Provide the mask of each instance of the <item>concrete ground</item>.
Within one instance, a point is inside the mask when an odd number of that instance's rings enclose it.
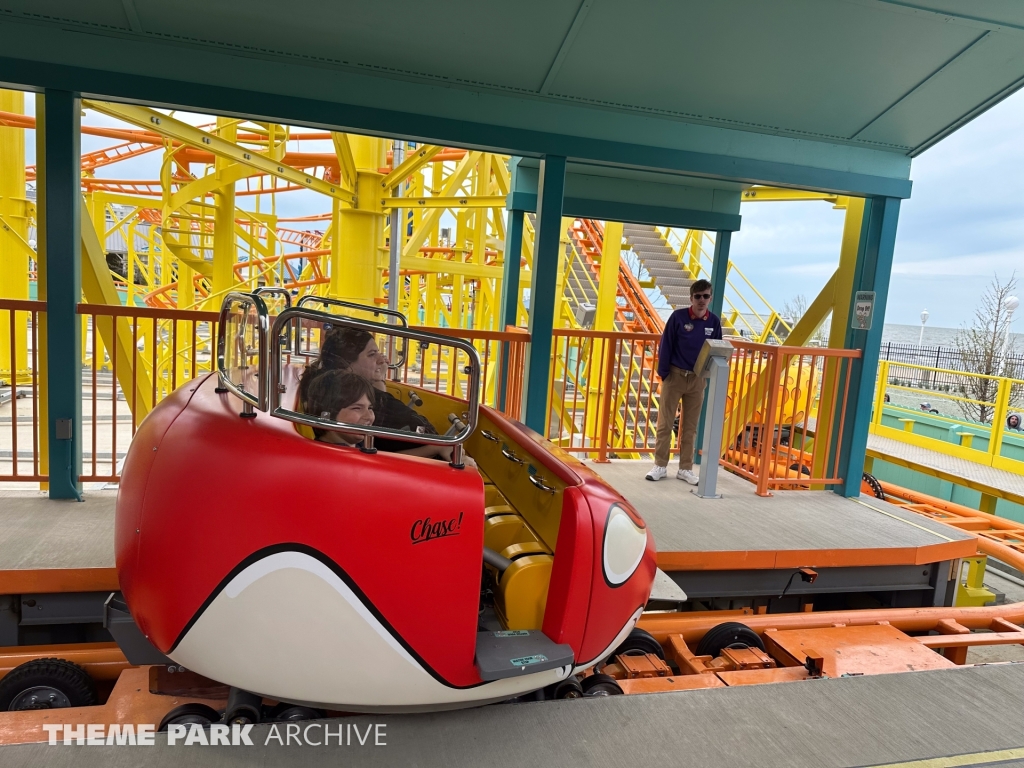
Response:
[[[1024,765],[1024,663],[911,673],[808,681],[795,683],[523,704],[506,704],[438,714],[353,716],[340,721],[365,734],[368,726],[381,725],[382,745],[358,744],[319,746],[295,743],[303,736],[296,730],[292,745],[278,744],[269,726],[259,726],[252,731],[253,747],[167,746],[160,737],[155,747],[28,745],[0,748],[0,763],[7,768],[128,768],[270,766],[405,766],[459,768],[546,766],[600,768],[647,766],[714,766],[718,768],[830,768],[888,765],[930,760],[920,766]],[[309,732],[312,741],[319,741],[324,731],[318,726]],[[279,725],[278,736],[282,742],[288,731]]]

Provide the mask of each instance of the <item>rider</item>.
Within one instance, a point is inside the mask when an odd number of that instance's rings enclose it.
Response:
[[[299,390],[300,402],[305,402],[311,381],[315,380],[320,372],[331,370],[348,370],[361,376],[374,386],[374,426],[436,435],[437,431],[427,419],[387,392],[383,375],[388,363],[371,334],[360,329],[343,327],[327,330],[322,341],[320,358],[306,369],[300,381]],[[451,448],[445,446],[427,445],[414,446],[411,442],[378,437],[374,444],[380,450],[451,461]]]

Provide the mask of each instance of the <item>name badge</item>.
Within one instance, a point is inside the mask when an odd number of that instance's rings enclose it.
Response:
[[[705,335],[709,337],[712,335],[713,329],[714,328],[705,328]]]
[[[687,332],[691,332],[692,331],[694,327],[692,323],[686,323],[684,326],[684,330]]]

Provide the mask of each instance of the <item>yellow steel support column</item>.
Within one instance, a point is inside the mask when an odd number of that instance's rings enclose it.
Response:
[[[338,240],[337,262],[332,251],[330,295],[337,298],[371,305],[379,292],[379,280],[378,263],[380,256],[379,248],[382,242],[383,208],[381,203],[380,180],[384,177],[379,171],[385,160],[385,148],[383,139],[352,135],[346,137],[356,171],[356,204],[354,208],[341,208],[336,236]]]
[[[594,330],[603,331],[616,331],[614,322],[623,230],[623,223],[607,221],[605,225],[598,288],[597,308],[595,317]],[[608,340],[595,340],[590,342],[594,347],[591,359],[595,368],[587,371],[587,421],[585,435],[596,435],[601,417],[601,372],[605,371],[608,364],[605,355],[612,353],[612,342]],[[604,440],[608,436],[602,435],[598,438]]]
[[[24,128],[0,127],[0,298],[25,300],[29,298],[29,274],[28,217],[25,178],[25,145]],[[11,349],[10,313],[4,312],[0,314],[0,380],[9,378],[12,383],[16,381],[18,372],[27,373],[27,315],[19,312],[15,320],[16,351]],[[24,92],[0,89],[0,111],[24,114]]]
[[[37,242],[36,253],[37,281],[37,301],[47,302],[46,244],[46,216],[45,109],[45,98],[43,92],[35,95],[36,117],[36,161],[37,183],[36,214]],[[48,337],[47,312],[39,312],[38,317],[39,327],[36,331],[37,354],[38,408],[38,418],[35,426],[39,441],[39,474],[45,476],[49,475],[49,417],[48,352],[47,341]],[[48,491],[49,482],[41,482],[39,490]]]
[[[848,321],[850,314],[865,205],[864,198],[849,198],[846,210],[839,265],[833,281],[832,322],[830,329],[828,347],[832,349],[844,349]],[[827,432],[832,433],[826,426],[831,424],[839,404],[825,397],[820,402],[816,423]],[[812,475],[818,477],[827,476],[826,464],[829,457],[830,447],[826,445],[816,446],[812,463]],[[826,362],[821,381],[821,392],[832,392],[834,379],[838,374],[837,358],[829,358]]]
[[[623,223],[610,221],[605,223],[603,247],[600,269],[596,315],[594,329],[601,331],[614,331],[617,289],[623,231]]]
[[[341,210],[340,201],[332,200],[330,234],[330,249],[329,264],[330,280],[329,295],[340,296],[342,276],[346,268],[342,261]]]
[[[132,332],[129,318],[96,317],[96,326],[99,336],[112,358],[116,356],[118,382],[129,403],[135,402],[135,417],[139,423],[154,407],[151,385],[151,377],[132,342]],[[120,305],[118,295],[105,260],[105,253],[101,243],[89,221],[86,203],[83,198],[81,215],[82,291],[88,304]],[[146,351],[152,350],[149,344],[156,342],[150,337],[147,342]],[[143,323],[139,335],[146,328]]]
[[[850,309],[853,299],[853,291],[865,204],[864,198],[849,198],[845,218],[839,264],[834,285],[833,313],[828,346],[833,349],[840,349],[844,347],[847,328],[845,327],[850,314]]]
[[[206,310],[219,309],[222,296],[230,290],[235,281],[233,268],[238,258],[235,225],[235,187],[234,176],[227,173],[235,163],[231,160],[219,154],[215,156],[215,173],[219,176],[228,176],[230,180],[215,191],[214,233],[212,291]],[[217,134],[223,139],[234,144],[237,139],[237,120],[221,117],[217,117]]]

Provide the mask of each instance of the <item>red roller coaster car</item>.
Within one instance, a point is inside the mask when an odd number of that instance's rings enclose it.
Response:
[[[354,711],[412,711],[463,707],[501,700],[561,682],[607,656],[631,632],[649,596],[655,573],[654,541],[640,517],[618,493],[578,461],[512,419],[477,403],[479,361],[472,346],[460,340],[303,309],[286,309],[271,327],[264,303],[256,295],[231,294],[221,312],[219,373],[189,383],[164,400],[141,424],[125,462],[117,505],[116,560],[123,595],[142,633],[173,661],[214,680],[283,702]],[[467,359],[465,400],[400,383],[387,382],[393,394],[414,402],[437,427],[453,410],[456,434],[415,438],[451,443],[474,458],[477,467],[460,468],[441,461],[333,445],[308,439],[296,423],[312,421],[294,410],[297,374],[301,368],[300,335],[321,324],[347,325],[425,345],[452,346]],[[384,430],[344,427],[371,438]]]

